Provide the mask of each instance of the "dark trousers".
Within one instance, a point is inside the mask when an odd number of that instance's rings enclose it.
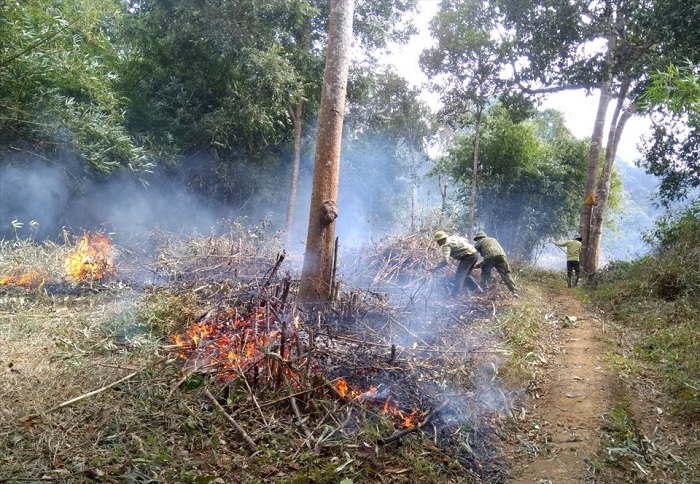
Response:
[[[510,268],[506,258],[503,256],[495,256],[484,260],[481,269],[481,285],[484,290],[487,290],[493,267],[498,271],[503,281],[511,292],[516,292],[515,284],[510,275]]]
[[[576,286],[580,275],[580,261],[567,261],[567,283],[569,287]],[[572,275],[576,274],[575,275],[572,284]]]
[[[466,256],[460,259],[458,266],[455,273],[455,277],[452,290],[452,294],[455,295],[459,293],[464,285],[470,290],[473,291],[477,288],[477,284],[471,275],[470,275],[479,257],[478,252],[471,255]]]

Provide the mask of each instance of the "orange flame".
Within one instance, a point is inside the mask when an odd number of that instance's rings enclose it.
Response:
[[[20,275],[12,274],[6,275],[0,278],[0,285],[14,285],[27,288],[35,288],[40,289],[48,280],[48,275],[41,269],[37,270],[32,270]]]
[[[273,319],[266,321],[264,317],[264,311],[256,311],[243,318],[235,308],[197,323],[193,323],[184,333],[175,335],[171,340],[178,348],[178,357],[185,360],[191,359],[218,367],[217,378],[228,379],[250,372],[255,374],[256,381],[277,378],[279,370],[290,378],[290,382],[294,385],[295,375],[285,367],[280,370],[275,360],[267,357],[272,353],[281,354],[282,361],[288,359],[297,346],[291,342],[297,337],[293,328],[287,330],[284,352],[280,348],[282,341],[280,329],[276,328],[276,321]]]
[[[110,246],[109,240],[107,236],[100,234],[93,234],[85,233],[78,242],[71,255],[66,258],[65,265],[66,274],[77,281],[94,280],[101,280],[115,273],[112,260],[109,256]]]
[[[400,422],[401,426],[405,428],[417,426],[419,422],[420,412],[417,408],[413,408],[410,413],[405,413],[401,410],[398,402],[392,401],[389,395],[382,406],[381,413],[387,415]],[[378,388],[374,386],[370,386],[369,390],[363,392],[360,389],[352,387],[344,378],[339,378],[335,380],[335,387],[341,396],[349,400],[358,400],[362,401],[371,399],[379,394]]]

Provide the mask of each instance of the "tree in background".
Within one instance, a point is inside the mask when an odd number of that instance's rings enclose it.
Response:
[[[323,302],[329,300],[331,293],[331,279],[333,263],[334,235],[335,220],[338,216],[337,205],[337,193],[343,123],[352,37],[353,13],[353,0],[332,0],[329,24],[329,32],[320,109],[310,213],[305,257],[299,290],[299,299],[303,302]]]
[[[550,110],[523,121],[512,118],[508,110],[498,103],[489,111],[484,124],[479,168],[481,175],[477,216],[481,226],[501,241],[509,253],[520,260],[531,260],[535,250],[541,242],[570,230],[575,224],[585,170],[587,142],[575,139],[565,126],[561,113]],[[443,162],[459,186],[458,200],[466,200],[471,196],[469,186],[472,175],[473,134],[459,136]]]
[[[52,159],[59,153],[75,153],[82,161],[82,165],[87,172],[108,174],[121,169],[140,172],[149,170],[152,165],[125,127],[124,114],[127,103],[118,89],[119,49],[112,41],[118,34],[125,11],[123,3],[113,0],[69,0],[58,3],[46,0],[28,2],[11,2],[4,4],[0,18],[0,126],[0,152],[22,152],[44,159]]]
[[[315,139],[315,133],[305,131],[306,126],[313,127],[318,111],[328,24],[329,2],[325,0],[295,0],[208,2],[141,0],[133,2],[126,35],[133,41],[126,53],[124,89],[132,100],[129,112],[130,127],[155,151],[187,170],[191,187],[213,198],[239,206],[252,199],[277,208],[281,190],[290,190],[283,224],[288,234],[293,221],[301,154],[312,149],[301,145],[303,141]],[[415,8],[415,0],[357,0],[355,9],[357,41],[368,63],[389,38],[402,38],[410,29],[399,22],[404,14]]]
[[[393,227],[402,222],[405,228],[413,230],[418,226],[418,189],[422,184],[427,156],[426,151],[427,142],[434,132],[433,118],[428,106],[419,99],[419,89],[410,87],[406,80],[391,71],[384,71],[372,76],[364,75],[365,82],[360,86],[354,85],[354,91],[349,99],[345,123],[345,140],[343,146],[343,161],[340,190],[363,200],[363,206],[368,208],[368,218],[380,220],[383,227]]]
[[[420,66],[433,79],[433,89],[440,92],[444,104],[439,117],[459,129],[470,128],[473,134],[471,195],[469,201],[469,223],[467,228],[468,236],[472,238],[475,220],[481,129],[484,113],[488,104],[505,86],[500,74],[504,60],[500,40],[493,35],[497,27],[495,12],[490,2],[481,0],[446,0],[441,2],[439,11],[431,23],[431,33],[437,40],[437,46],[426,49],[421,55]]]
[[[666,70],[655,73],[643,99],[653,113],[653,134],[644,144],[645,159],[642,164],[648,172],[661,178],[660,191],[661,200],[667,205],[685,199],[692,190],[700,186],[700,73],[697,67],[689,62],[679,66],[670,65]]]
[[[305,123],[305,104],[310,104],[310,115],[316,115],[318,108],[318,97],[321,90],[318,84],[322,77],[322,63],[323,57],[318,46],[326,43],[321,41],[321,33],[325,32],[327,22],[319,23],[319,19],[327,19],[328,1],[309,2],[310,7],[305,11],[314,13],[295,30],[296,43],[287,47],[294,55],[294,63],[307,81],[304,85],[304,97],[297,102],[290,111],[294,126],[294,154],[290,184],[289,201],[287,207],[285,226],[288,244],[292,232],[302,148],[302,133]],[[385,46],[389,39],[403,43],[414,30],[410,22],[404,26],[402,20],[405,14],[415,9],[415,1],[388,0],[355,0],[355,39],[365,54],[363,69],[357,68],[360,85],[370,83],[376,69],[375,51]],[[351,86],[350,93],[351,99],[354,91]],[[362,93],[363,88],[355,90]]]
[[[592,132],[585,185],[585,196],[580,213],[580,231],[583,238],[582,267],[589,275],[597,271],[602,226],[610,189],[611,175],[618,145],[628,119],[639,111],[639,98],[653,66],[658,66],[677,53],[677,48],[663,39],[661,24],[657,18],[665,10],[658,8],[661,2],[648,2],[641,0],[613,0],[596,2],[560,0],[501,0],[498,4],[510,42],[514,49],[512,59],[513,77],[523,92],[534,95],[569,89],[599,90],[600,94],[597,113]],[[605,142],[605,120],[611,108],[610,125]]]

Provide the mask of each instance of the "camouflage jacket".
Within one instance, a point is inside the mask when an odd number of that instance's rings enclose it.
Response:
[[[476,242],[475,247],[479,252],[484,259],[488,259],[493,257],[502,256],[506,255],[503,249],[495,238],[489,237],[485,237],[480,239]]]
[[[450,257],[454,259],[459,260],[468,255],[475,254],[477,251],[475,247],[469,243],[467,239],[459,236],[452,235],[447,237],[446,242],[441,247],[443,259],[438,265],[438,268],[447,265]]]

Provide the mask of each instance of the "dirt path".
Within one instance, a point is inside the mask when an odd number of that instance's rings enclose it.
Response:
[[[587,308],[577,297],[578,289],[566,290],[557,289],[544,289],[547,295],[540,295],[546,306],[547,319],[552,325],[552,343],[544,362],[545,377],[539,388],[539,398],[530,400],[527,410],[530,414],[531,431],[539,445],[534,446],[536,456],[533,461],[525,463],[515,473],[514,483],[557,484],[591,482],[586,458],[599,451],[602,435],[603,415],[611,409],[617,400],[615,395],[619,385],[613,372],[607,368],[604,360],[607,350],[605,321],[591,309]]]

